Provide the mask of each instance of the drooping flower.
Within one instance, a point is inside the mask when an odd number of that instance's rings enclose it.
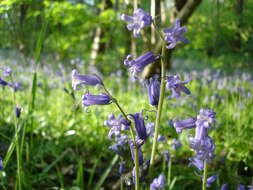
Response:
[[[216,175],[212,176],[206,179],[208,180],[206,181],[207,183],[206,185],[209,189],[211,186],[211,185],[218,177],[219,176]]]
[[[119,135],[115,136],[115,141],[116,143],[110,146],[109,145],[109,149],[113,151],[120,156],[123,156],[126,149],[126,145],[129,143],[128,136],[124,134],[117,134]]]
[[[197,117],[196,125],[195,136],[194,138],[190,137],[189,139],[190,147],[196,151],[196,157],[202,160],[209,160],[213,158],[214,156],[215,145],[214,144],[212,138],[208,136],[207,131],[215,121],[215,112],[209,109],[201,109]]]
[[[139,165],[141,166],[142,165],[144,161],[143,157],[143,153],[141,147],[138,147],[138,157]],[[134,145],[132,141],[129,142],[130,147],[131,155],[133,161],[135,162],[135,152]]]
[[[246,190],[245,186],[241,184],[238,184],[237,189],[238,190]]]
[[[0,171],[2,171],[4,169],[3,166],[2,158],[0,156]]]
[[[119,170],[118,170],[120,175],[124,174],[125,172],[126,174],[126,169],[125,162],[120,162],[119,166]]]
[[[203,161],[197,158],[189,158],[190,161],[189,166],[192,166],[193,165],[199,169],[199,170],[203,170],[204,165]]]
[[[170,45],[165,46],[169,49],[171,49],[175,47],[178,41],[180,41],[184,43],[188,43],[188,41],[183,35],[187,30],[187,28],[185,27],[180,27],[180,20],[178,19],[176,19],[174,24],[172,28],[164,29],[164,34],[165,38],[164,38],[166,42]]]
[[[212,110],[208,109],[200,109],[200,111],[198,115],[197,116],[196,126],[198,127],[199,125],[199,127],[202,126],[200,127],[210,128],[215,121],[215,117],[216,113]]]
[[[121,156],[123,156],[123,152],[121,148],[118,144],[114,144],[110,146],[109,145],[109,149],[116,153],[117,154]]]
[[[108,134],[108,136],[110,139],[113,135],[118,136],[122,130],[129,130],[130,123],[131,122],[127,120],[121,115],[120,114],[118,118],[115,118],[114,114],[110,114],[108,117],[108,121],[107,119],[104,123],[104,125],[110,128],[110,130]]]
[[[146,126],[147,134],[149,137],[153,137],[154,133],[154,123],[153,122],[149,122],[145,124],[147,125]]]
[[[84,106],[99,105],[105,105],[110,104],[112,100],[111,97],[105,94],[93,95],[89,93],[87,93],[82,96],[82,103]]]
[[[76,71],[78,70],[73,70],[72,73],[72,88],[75,90],[79,90],[78,86],[94,86],[99,85],[97,84],[103,85],[103,83],[101,79],[97,76],[96,75],[92,76],[85,75],[81,75]]]
[[[228,190],[228,184],[224,184],[221,186],[221,190]]]
[[[121,20],[125,21],[129,23],[127,26],[128,30],[131,31],[133,30],[133,33],[134,37],[139,37],[140,35],[140,31],[141,29],[150,25],[151,25],[152,21],[152,17],[147,13],[145,12],[141,9],[135,9],[134,12],[133,16],[125,15],[127,14],[121,14],[121,17],[120,15]]]
[[[168,161],[169,163],[170,158],[171,160],[170,155],[168,151],[164,151],[166,152],[163,152],[164,157],[167,163]]]
[[[191,93],[189,89],[186,87],[185,86],[185,85],[190,82],[188,81],[181,81],[179,75],[174,75],[176,76],[168,76],[167,79],[166,84],[166,88],[171,89],[172,93],[172,95],[168,98],[179,98],[181,96],[181,92],[183,92],[188,95]]]
[[[180,141],[176,139],[173,139],[172,146],[174,150],[176,150],[180,148],[181,146],[182,148],[182,145]]]
[[[128,55],[124,61],[124,65],[125,65],[131,68],[129,70],[133,77],[136,77],[137,73],[140,73],[144,68],[145,67],[149,64],[155,61],[159,58],[159,56],[155,56],[152,52],[148,52],[135,59],[131,59],[133,58],[133,55]]]
[[[9,85],[9,86],[14,89],[15,92],[22,89],[23,87],[21,83],[15,81],[7,84]]]
[[[165,187],[166,179],[164,175],[165,174],[160,174],[159,177],[154,179],[150,186],[150,190],[160,190],[164,188]]]
[[[192,159],[191,157],[191,161],[190,165],[194,165],[199,169],[203,168],[202,167],[203,163],[204,160],[209,161],[214,157],[214,154],[215,146],[211,137],[208,136],[207,131],[210,127],[215,121],[215,114],[216,113],[211,110],[207,109],[201,109],[196,121],[195,137],[190,137],[189,140],[190,147],[195,150],[196,156],[196,158]]]
[[[7,67],[3,67],[5,68],[2,68],[3,72],[3,76],[7,77],[10,76],[12,72],[11,68]]]
[[[15,114],[17,118],[19,118],[21,114],[21,108],[19,107],[15,107]]]
[[[4,86],[8,85],[8,82],[7,82],[1,78],[0,79],[0,85]]]
[[[149,103],[154,106],[157,106],[159,101],[160,91],[160,83],[158,79],[156,78],[150,78],[148,83],[147,86],[148,91]]]
[[[196,157],[200,159],[210,161],[212,158],[213,160],[214,154],[215,146],[211,137],[207,136],[204,140],[200,141],[194,141],[196,142],[190,140],[190,147],[194,149],[196,152]]]
[[[145,140],[149,137],[148,136],[146,128],[144,121],[144,119],[141,113],[136,113],[134,114],[129,114],[131,118],[132,117],[135,123],[135,127],[137,134],[138,139],[140,139],[144,141],[147,141]]]
[[[196,127],[196,124],[195,124],[197,120],[196,118],[189,118],[189,119],[177,121],[174,122],[174,125],[173,125],[176,130],[176,132],[180,134],[181,132],[182,134],[182,130],[185,129],[190,129]]]
[[[157,142],[166,142],[166,138],[164,136],[160,135],[158,135]]]
[[[117,136],[115,140],[119,146],[124,147],[128,144],[128,136],[124,134],[120,134],[122,135]]]

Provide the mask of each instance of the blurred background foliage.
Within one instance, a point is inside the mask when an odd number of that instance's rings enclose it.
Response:
[[[131,37],[130,33],[126,31],[125,23],[119,21],[119,14],[123,12],[131,13],[133,5],[127,1],[119,0],[67,0],[63,1],[51,0],[35,1],[37,0],[3,0],[0,5],[0,33],[1,37],[0,44],[1,49],[15,49],[23,54],[25,58],[34,56],[34,48],[43,22],[48,22],[48,28],[43,45],[43,55],[49,56],[59,61],[68,63],[71,59],[78,58],[85,60],[87,64],[91,63],[94,40],[98,33],[97,29],[100,28],[99,39],[99,46],[98,51],[95,57],[97,66],[102,70],[109,72],[120,68],[120,63],[124,56],[130,52]],[[220,67],[225,65],[242,66],[252,66],[251,62],[253,47],[253,38],[252,33],[253,27],[252,18],[253,1],[247,0],[203,0],[190,18],[187,24],[188,30],[187,36],[190,43],[177,51],[176,56],[196,60],[200,62],[209,62],[216,67]],[[160,0],[166,11],[157,15],[156,19],[160,21],[162,16],[166,16],[165,22],[160,24],[164,28],[170,26],[170,18],[173,11],[173,1],[164,1]],[[150,31],[145,30],[144,40],[137,39],[137,53],[143,52],[151,48],[146,39],[150,39]],[[147,11],[150,11],[150,1],[140,1],[138,6],[143,8]]]

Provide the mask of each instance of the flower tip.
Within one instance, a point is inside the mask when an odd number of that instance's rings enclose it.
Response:
[[[124,21],[126,16],[127,15],[123,13],[121,14],[120,15],[120,19]]]
[[[72,77],[77,74],[78,74],[78,71],[75,69],[73,69],[71,74],[72,76]]]

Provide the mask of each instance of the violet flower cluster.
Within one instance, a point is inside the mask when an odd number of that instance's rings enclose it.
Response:
[[[22,89],[22,87],[23,87],[21,83],[14,81],[12,81],[12,80],[8,82],[6,78],[10,77],[8,78],[12,77],[12,70],[8,67],[3,67],[5,68],[0,68],[1,71],[2,69],[2,73],[3,77],[0,77],[0,86],[4,87],[8,86],[14,90],[15,92]]]
[[[134,10],[133,16],[130,16],[126,14],[121,14],[120,19],[129,23],[127,26],[128,30],[133,32],[134,37],[139,37],[141,29],[150,25],[151,25],[152,21],[152,17],[147,13],[145,12],[141,9],[138,9]]]
[[[212,127],[212,126],[215,122],[215,117],[216,113],[213,111],[209,109],[201,109],[199,113],[196,118],[190,118],[185,120],[177,121],[174,122],[174,126],[178,134],[179,133],[180,133],[185,129],[195,128],[195,137],[190,137],[189,140],[190,147],[195,150],[196,156],[195,158],[190,158],[190,165],[194,165],[195,166],[200,170],[202,170],[204,166],[203,161],[208,161],[209,163],[214,156],[214,154],[215,146],[212,139],[208,134],[208,129]]]
[[[150,186],[150,190],[160,190],[164,188],[165,187],[166,179],[164,175],[165,174],[160,174],[159,177],[154,179]]]
[[[134,55],[130,54],[128,55],[124,61],[124,66],[125,64],[128,68],[129,66],[129,70],[133,77],[136,78],[137,74],[141,72],[146,66],[155,61],[160,57],[153,54],[155,53],[149,52],[146,53],[135,59],[133,59]]]
[[[169,45],[167,45],[168,50],[169,49],[173,49],[176,45],[178,41],[180,41],[184,43],[188,43],[188,41],[183,35],[187,30],[187,28],[185,27],[180,27],[180,20],[178,19],[176,19],[174,24],[172,28],[164,29],[165,39],[165,41],[167,41]]]
[[[81,75],[75,70],[73,70],[72,73],[72,86],[73,90],[79,90],[79,86],[83,87],[84,86],[94,86],[99,85],[104,86],[103,82],[102,81],[98,76],[94,75],[95,76],[85,75]],[[85,92],[82,97],[82,102],[83,106],[100,105],[106,105],[111,103],[112,102],[112,98],[108,95],[104,93],[98,94],[99,95],[94,95],[88,92]]]

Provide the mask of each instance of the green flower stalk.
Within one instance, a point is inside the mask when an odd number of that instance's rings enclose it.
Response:
[[[153,143],[152,147],[151,158],[150,164],[151,168],[150,168],[151,170],[152,166],[154,163],[155,154],[157,146],[157,141],[160,125],[161,118],[162,112],[163,103],[165,94],[165,89],[166,83],[165,79],[166,75],[166,66],[164,58],[165,56],[166,48],[166,44],[164,44],[162,49],[161,64],[161,83],[160,90],[159,103],[158,103],[156,119],[155,124],[155,131],[153,139]]]
[[[207,184],[207,162],[208,161],[204,160],[204,168],[203,175],[202,186],[202,190],[206,190]]]
[[[131,123],[130,125],[130,131],[133,142],[134,151],[134,155],[135,171],[135,190],[140,190],[139,173],[139,155],[138,151],[139,153],[138,147],[136,143],[136,140],[133,126],[132,125]],[[119,104],[118,102],[110,93],[105,87],[106,86],[102,85],[107,95],[111,97],[113,103],[115,103],[115,104],[122,114],[124,118],[128,121],[130,120],[128,118],[127,115]]]

